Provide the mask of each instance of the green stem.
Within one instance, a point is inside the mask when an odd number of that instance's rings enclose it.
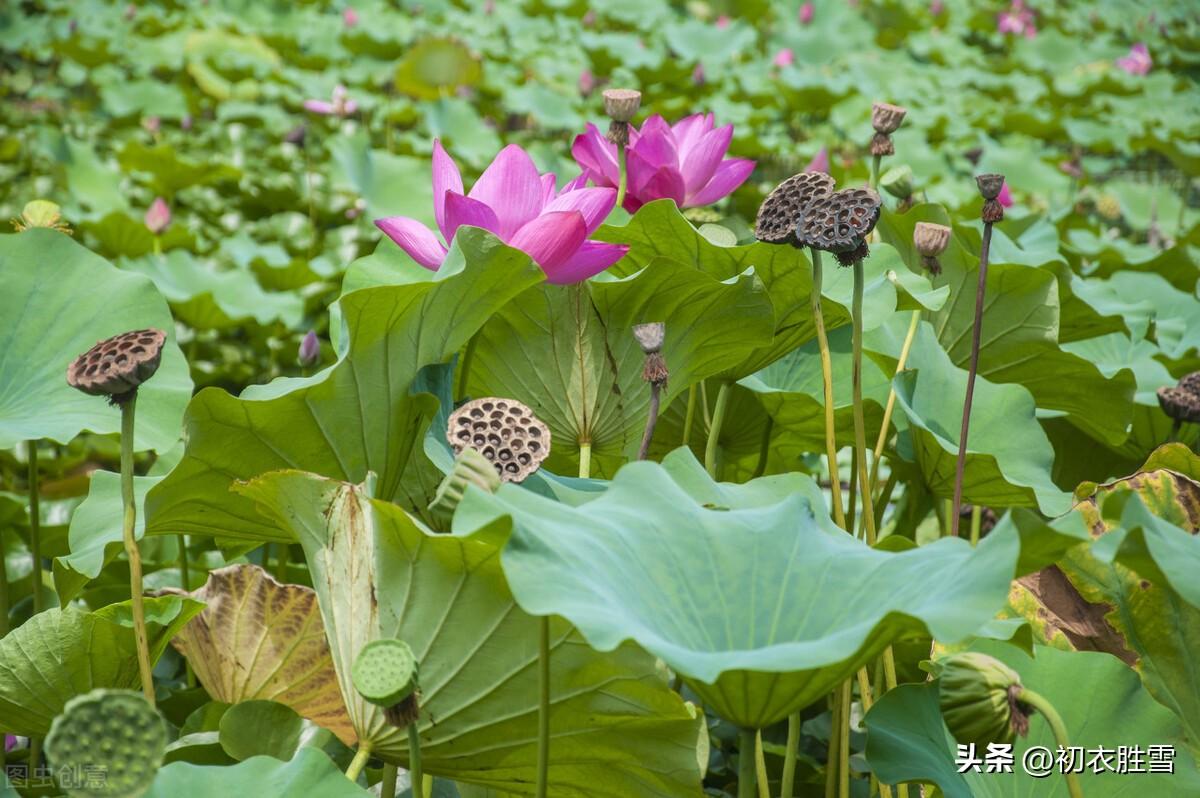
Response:
[[[155,233],[153,241],[153,254],[158,257],[162,257],[161,237]]]
[[[591,442],[580,442],[580,455],[579,474],[580,478],[588,478],[590,474]]]
[[[783,768],[781,780],[781,798],[794,798],[794,781],[802,723],[802,717],[800,711],[796,711],[788,717],[788,730]]]
[[[883,518],[887,506],[898,482],[898,476],[897,471],[893,469],[889,473],[889,475],[875,503],[875,509],[876,525],[877,529],[881,527],[883,523]]]
[[[831,692],[831,723],[826,762],[825,798],[836,798],[838,782],[838,764],[840,741],[841,713],[840,686]]]
[[[842,712],[840,725],[836,731],[839,735],[838,770],[839,798],[850,798],[849,757],[849,733],[851,718],[851,682],[848,678],[842,685],[840,691],[840,701]]]
[[[818,343],[822,373],[824,410],[826,454],[831,486],[831,496],[834,522],[846,530],[846,523],[841,494],[840,477],[837,462],[836,430],[831,357],[823,317],[822,296],[823,274],[820,251],[811,247],[812,272],[811,309]]]
[[[380,794],[381,798],[394,798],[397,789],[398,777],[398,770],[397,766],[390,763],[385,763],[382,770],[380,785]],[[413,784],[414,790],[412,794],[415,798],[420,798],[419,794],[415,791],[415,781]]]
[[[769,458],[771,434],[773,432],[774,420],[773,416],[768,416],[767,422],[764,426],[764,431],[760,447],[759,459],[754,472],[752,478],[757,478],[762,476],[765,472]]]
[[[709,432],[705,453],[705,466],[708,473],[713,480],[718,479],[717,456],[719,445],[719,437],[730,398],[732,385],[728,382],[722,382],[719,388],[713,413],[712,422]]]
[[[990,245],[993,225],[985,222],[980,253],[979,278],[977,288],[974,321],[972,332],[972,348],[961,423],[958,454],[956,464],[953,505],[951,520],[951,536],[958,536],[970,416],[980,351],[982,326]]]
[[[738,769],[738,798],[755,798],[756,793],[755,746],[755,730],[742,729],[739,736]]]
[[[277,547],[277,554],[275,572],[276,581],[282,584],[287,584],[287,569],[289,560],[290,548],[289,544],[284,542],[278,542],[274,545]]]
[[[972,546],[977,545],[980,539],[982,516],[982,507],[977,504],[972,507],[970,534],[970,541]]]
[[[761,728],[755,731],[755,746],[754,750],[755,758],[755,768],[758,791],[758,798],[771,798],[770,793],[769,780],[766,768],[764,751],[762,744],[762,737]]]
[[[355,754],[345,773],[346,777],[353,782],[356,782],[367,762],[370,756],[371,750],[371,746],[367,742],[360,745]]]
[[[30,440],[27,444],[30,526],[30,552],[33,565],[32,576],[32,602],[34,615],[40,613],[43,608],[42,594],[43,574],[43,565],[41,553],[40,526],[40,495],[37,440]]]
[[[682,446],[688,446],[690,442],[690,437],[694,419],[698,392],[696,386],[692,385],[689,389],[687,406],[684,424]]]
[[[456,400],[460,401],[464,400],[467,394],[467,388],[469,376],[474,354],[479,336],[478,332],[472,335],[468,342],[459,368],[456,395]]]
[[[422,762],[418,723],[413,721],[408,727],[409,755],[409,769],[413,798],[424,798]],[[395,766],[385,766],[385,782],[387,773],[387,767],[391,767],[393,783],[391,793],[381,792],[381,796],[394,796]]]
[[[179,550],[178,563],[180,571],[180,576],[181,586],[184,591],[190,590],[190,577],[186,537],[184,534],[177,534],[177,543]]]
[[[539,620],[539,697],[536,793],[537,798],[546,798],[548,790],[549,751],[550,745],[550,670],[549,653],[550,639],[549,616],[542,616]]]
[[[4,554],[3,535],[0,532],[0,639],[9,633],[9,618],[10,594],[6,562]]]
[[[881,167],[881,155],[875,155],[872,157],[870,178],[872,190],[878,190]]]
[[[864,269],[861,259],[854,262],[854,284],[852,307],[852,341],[853,353],[852,368],[853,410],[855,441],[862,507],[861,518],[865,525],[867,545],[873,546],[876,541],[876,531],[870,484],[867,473],[865,430],[862,395],[862,356]]]
[[[1070,745],[1066,727],[1061,717],[1051,703],[1041,695],[1027,688],[1022,688],[1017,697],[1018,701],[1029,705],[1043,715],[1050,727],[1058,746],[1063,749],[1069,749]],[[1083,794],[1078,781],[1077,776],[1074,772],[1067,771],[1064,775],[1066,779],[1069,793],[1072,798],[1082,798]]]
[[[121,449],[121,486],[124,508],[123,541],[130,568],[130,583],[132,612],[140,675],[143,693],[153,707],[155,701],[153,678],[149,654],[143,599],[142,568],[140,554],[135,536],[136,510],[133,485],[134,479],[133,453],[134,447],[134,422],[137,397],[136,393],[121,405],[122,418],[120,443]]]
[[[617,144],[619,175],[617,194],[615,203],[615,207],[623,207],[623,203],[625,198],[627,185],[626,147],[621,144]]]
[[[28,765],[28,778],[32,780],[37,778],[37,772],[42,755],[43,739],[39,737],[31,737],[30,742],[29,757],[27,761]]]
[[[885,445],[896,400],[894,384],[894,379],[886,403],[880,431],[873,454],[870,475],[870,490],[873,496],[878,485],[879,465]],[[897,363],[894,376],[899,375],[904,369],[920,322],[920,310],[913,312]]]

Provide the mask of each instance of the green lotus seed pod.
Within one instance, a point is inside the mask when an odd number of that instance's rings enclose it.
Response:
[[[394,639],[380,639],[363,646],[352,667],[351,676],[355,688],[366,701],[386,709],[398,705],[417,690],[417,664],[415,656],[407,643]]]
[[[468,485],[472,484],[492,494],[500,487],[502,480],[492,463],[478,451],[471,447],[466,447],[455,459],[453,470],[442,480],[428,509],[451,517],[463,496]]]
[[[1016,696],[1022,688],[1019,674],[995,658],[981,653],[967,652],[949,657],[940,663],[940,708],[947,727],[958,741],[965,744],[1012,743],[1018,733],[1024,735],[1028,729],[1028,711],[1016,701]]]
[[[911,168],[905,164],[888,169],[880,178],[879,183],[881,188],[894,197],[901,200],[909,198],[913,193],[913,174]]]
[[[137,798],[148,790],[162,761],[167,743],[167,730],[162,717],[139,691],[98,689],[70,700],[53,723],[45,742],[47,757],[56,772],[65,771],[80,776],[77,780],[60,784],[68,795],[84,798]]]

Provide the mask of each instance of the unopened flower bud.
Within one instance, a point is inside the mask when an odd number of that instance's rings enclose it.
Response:
[[[310,330],[303,338],[299,346],[298,353],[298,361],[301,366],[308,367],[313,365],[318,362],[320,353],[319,339],[314,331]]]
[[[951,233],[951,229],[947,226],[932,223],[918,222],[914,230],[914,243],[918,252],[922,257],[922,264],[934,275],[941,274],[941,265],[937,259],[947,248]]]
[[[169,207],[161,196],[156,198],[144,215],[144,222],[147,228],[155,235],[161,235],[171,223],[172,216]]]
[[[1028,732],[1030,711],[1016,700],[1022,689],[1020,674],[993,657],[981,653],[967,652],[949,657],[940,663],[939,704],[947,727],[958,742],[985,746],[990,743],[1011,744],[1019,733],[1022,737]]]
[[[885,103],[875,103],[872,107],[872,125],[879,134],[891,134],[899,128],[905,117],[907,110],[901,106]]]
[[[607,89],[602,94],[604,107],[606,115],[616,122],[629,123],[640,108],[641,95],[639,91],[627,89]]]

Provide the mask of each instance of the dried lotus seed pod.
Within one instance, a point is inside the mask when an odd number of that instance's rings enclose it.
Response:
[[[1200,395],[1192,393],[1180,387],[1163,387],[1158,389],[1157,396],[1160,406],[1166,415],[1179,422],[1200,423]]]
[[[158,370],[167,334],[160,330],[149,328],[124,333],[100,342],[74,360],[67,369],[67,381],[73,387],[87,394],[111,396],[113,403],[121,403]]]
[[[825,198],[817,200],[807,207],[797,237],[805,244],[821,250],[837,254],[857,253],[861,249],[866,237],[874,228],[880,214],[881,200],[876,192],[867,188],[853,188],[836,192]]]
[[[872,125],[877,133],[885,135],[895,132],[899,128],[907,113],[907,109],[896,105],[880,102],[872,105]]]
[[[941,274],[941,266],[938,258],[947,248],[951,233],[951,229],[947,226],[932,223],[918,222],[914,230],[914,243],[918,252],[922,257],[922,263],[933,275]]]
[[[816,200],[830,196],[834,192],[835,182],[832,177],[823,172],[803,172],[784,180],[765,199],[758,212],[755,228],[755,235],[758,240],[768,243],[778,244],[789,243],[797,245],[796,230],[801,221],[804,209]]]
[[[605,113],[614,122],[629,123],[640,108],[641,93],[635,90],[614,88],[603,91],[602,96]]]
[[[103,783],[98,786],[79,784],[77,789],[67,789],[68,794],[78,796],[137,798],[148,790],[162,762],[167,742],[167,729],[163,718],[140,692],[100,688],[71,699],[55,719],[45,740],[47,756],[55,771],[99,768],[104,775]]]
[[[533,414],[529,408],[515,400],[495,397],[485,397],[468,402],[451,414],[447,432],[449,442],[457,457],[466,447],[473,447],[492,464],[504,482],[521,482],[536,470],[548,455],[551,447],[551,434],[549,428]]]
[[[893,155],[895,151],[893,142],[891,138],[888,134],[876,132],[872,138],[869,149],[871,155],[876,156],[888,156]]]
[[[1186,375],[1179,380],[1178,385],[1179,389],[1196,396],[1200,398],[1200,370]]]
[[[987,173],[976,176],[977,187],[985,200],[996,200],[1003,187],[1004,181],[1004,175],[993,173]]]

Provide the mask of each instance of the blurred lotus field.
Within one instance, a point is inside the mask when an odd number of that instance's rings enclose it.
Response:
[[[409,0],[336,2],[13,0],[0,7],[0,714],[6,769],[0,795],[206,795],[639,797],[1200,795],[1200,455],[1200,7],[1195,2],[884,0]],[[1101,749],[1101,764],[1035,778],[1021,758],[1034,747]],[[964,746],[1014,745],[1011,773],[963,767]],[[96,342],[136,330],[104,358],[125,381],[88,371]],[[1119,769],[1102,751],[1138,746],[1156,767]],[[408,653],[373,670],[356,659],[379,640]]]

